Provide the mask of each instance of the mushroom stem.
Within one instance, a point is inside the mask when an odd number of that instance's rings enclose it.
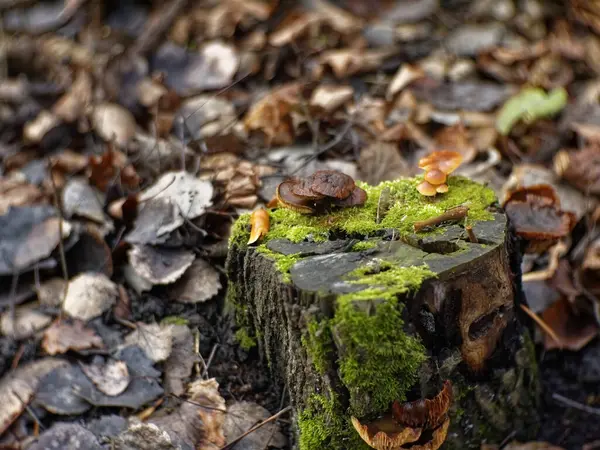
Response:
[[[465,227],[468,236],[469,242],[473,243],[477,243],[479,242],[476,235],[475,234],[471,225],[469,225]]]
[[[419,232],[428,227],[438,225],[444,222],[451,221],[458,221],[465,218],[468,213],[470,207],[462,205],[450,209],[438,216],[428,219],[422,221],[418,221],[413,224],[414,230],[415,232]]]

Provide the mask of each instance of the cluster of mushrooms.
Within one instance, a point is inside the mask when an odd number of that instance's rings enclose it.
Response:
[[[355,185],[353,178],[340,172],[332,170],[320,170],[305,178],[295,178],[282,182],[277,186],[275,203],[282,207],[288,208],[302,214],[312,214],[326,211],[333,207],[347,207],[363,205],[368,197],[366,191]],[[273,200],[268,206],[275,206]]]
[[[400,450],[404,449],[419,450],[436,450],[442,445],[446,438],[450,422],[448,413],[452,400],[452,384],[448,379],[444,384],[442,389],[434,398],[402,403],[394,402],[392,406],[392,414],[363,425],[357,418],[352,417],[352,424],[363,440],[371,447],[378,450]]]
[[[439,150],[431,153],[427,156],[419,160],[419,168],[425,170],[424,181],[417,186],[417,190],[424,196],[434,196],[439,193],[447,193],[449,188],[446,183],[448,175],[458,168],[462,161],[462,155],[458,152],[446,150]]]

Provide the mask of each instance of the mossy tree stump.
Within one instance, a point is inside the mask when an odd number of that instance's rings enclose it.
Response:
[[[495,208],[496,200],[492,191],[462,177],[451,177],[449,193],[431,199],[418,195],[415,188],[420,179],[403,179],[373,187],[360,184],[370,195],[365,206],[335,211],[327,215],[305,216],[286,209],[271,210],[271,230],[258,247],[248,247],[249,215],[242,216],[233,227],[227,269],[230,282],[228,303],[235,313],[240,343],[247,347],[256,343],[276,379],[287,385],[296,414],[300,450],[334,449],[352,450],[368,448],[352,427],[351,415],[365,422],[389,411],[393,400],[404,401],[435,396],[445,380],[452,380],[454,398],[450,411],[450,430],[443,448],[479,449],[482,442],[498,443],[515,431],[525,433],[516,437],[527,439],[536,433],[538,388],[535,357],[528,331],[517,319],[518,303],[521,299],[519,257],[512,248],[506,216]],[[452,207],[467,204],[470,209],[467,219],[479,242],[469,242],[463,223],[445,224],[422,234],[413,232],[413,222],[435,217]],[[378,210],[379,198],[384,188],[390,208]]]

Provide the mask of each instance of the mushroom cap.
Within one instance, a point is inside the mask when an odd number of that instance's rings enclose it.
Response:
[[[363,424],[355,417],[351,417],[352,424],[363,440],[371,447],[378,450],[400,450],[404,444],[415,442],[421,437],[422,429],[418,428],[402,427],[397,424],[389,417],[384,417],[369,423]]]
[[[448,185],[444,183],[445,184],[443,184],[436,186],[436,192],[439,193],[447,193],[449,189]]]
[[[355,182],[351,177],[341,172],[333,170],[319,170],[307,178],[306,181],[312,191],[321,195],[338,199],[344,199],[351,195],[355,187]]]
[[[450,418],[446,418],[444,422],[437,428],[433,431],[432,435],[432,439],[428,442],[421,445],[417,444],[410,447],[411,450],[436,450],[440,448],[444,442],[446,438],[450,422]]]
[[[419,160],[419,168],[429,171],[437,169],[446,174],[450,174],[461,164],[463,159],[461,154],[455,151],[445,150],[439,150],[431,153],[427,156]]]
[[[367,195],[366,191],[356,185],[352,192],[349,196],[342,200],[335,200],[334,203],[335,205],[345,207],[356,206],[360,206],[364,204],[367,199]]]
[[[314,204],[311,199],[309,199],[297,195],[292,192],[292,188],[299,180],[288,180],[281,183],[277,186],[276,193],[277,199],[280,205],[287,208],[303,214],[310,214],[315,212]]]
[[[436,186],[433,185],[427,181],[422,181],[417,187],[418,192],[426,196],[435,196],[437,192],[436,190]]]
[[[425,173],[424,178],[425,180],[434,185],[438,185],[442,184],[446,182],[447,176],[445,173],[438,169],[431,169]]]
[[[535,203],[553,205],[560,207],[560,199],[554,188],[552,186],[545,184],[539,184],[526,187],[522,187],[509,193],[503,205],[506,205],[512,201],[517,201],[526,202],[533,199],[533,197],[539,197],[538,201]]]
[[[395,421],[402,425],[414,427],[421,427],[430,429],[438,427],[446,418],[453,398],[452,383],[448,380],[446,380],[440,392],[430,399],[422,399],[411,402],[400,403],[395,401],[392,406],[392,415]]]
[[[313,200],[317,200],[324,199],[325,195],[316,192],[312,190],[311,186],[311,182],[307,179],[301,179],[292,185],[291,189],[292,193],[300,197],[304,197],[304,198]]]

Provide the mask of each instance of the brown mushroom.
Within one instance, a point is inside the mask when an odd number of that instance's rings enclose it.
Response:
[[[423,169],[427,172],[438,170],[447,175],[453,172],[462,162],[462,155],[455,151],[443,150],[439,150],[431,153],[427,156],[419,160],[419,168]]]
[[[445,173],[438,169],[433,169],[425,173],[424,177],[425,181],[427,181],[432,184],[436,186],[446,182],[447,176]]]
[[[412,443],[417,441],[421,437],[422,429],[399,426],[391,417],[386,416],[363,425],[355,416],[351,418],[354,427],[364,441],[371,447],[378,450],[400,450],[404,444]]]
[[[409,446],[410,450],[436,450],[440,448],[444,442],[446,438],[450,422],[450,418],[446,418],[446,420],[437,428],[433,431],[431,440],[424,444],[417,444]]]
[[[433,399],[422,399],[415,401],[402,403],[394,402],[392,406],[392,413],[393,417],[399,424],[412,427],[435,428],[439,426],[445,419],[452,401],[452,385],[450,381],[446,380],[442,389]]]
[[[289,180],[281,183],[277,186],[276,195],[278,201],[280,205],[293,210],[302,214],[310,214],[315,212],[314,202],[310,199],[296,195],[292,191],[293,186],[299,182],[296,180]]]
[[[314,191],[311,187],[312,181],[308,179],[302,179],[292,185],[291,189],[294,194],[307,199],[318,200],[322,199],[326,196]]]
[[[367,195],[366,191],[361,188],[356,186],[350,195],[346,198],[342,200],[337,199],[333,201],[336,206],[346,207],[357,206],[363,205],[367,199]]]
[[[316,172],[307,178],[306,181],[312,191],[321,195],[338,199],[344,199],[351,195],[355,187],[355,183],[352,177],[338,171],[330,170],[321,170]]]

